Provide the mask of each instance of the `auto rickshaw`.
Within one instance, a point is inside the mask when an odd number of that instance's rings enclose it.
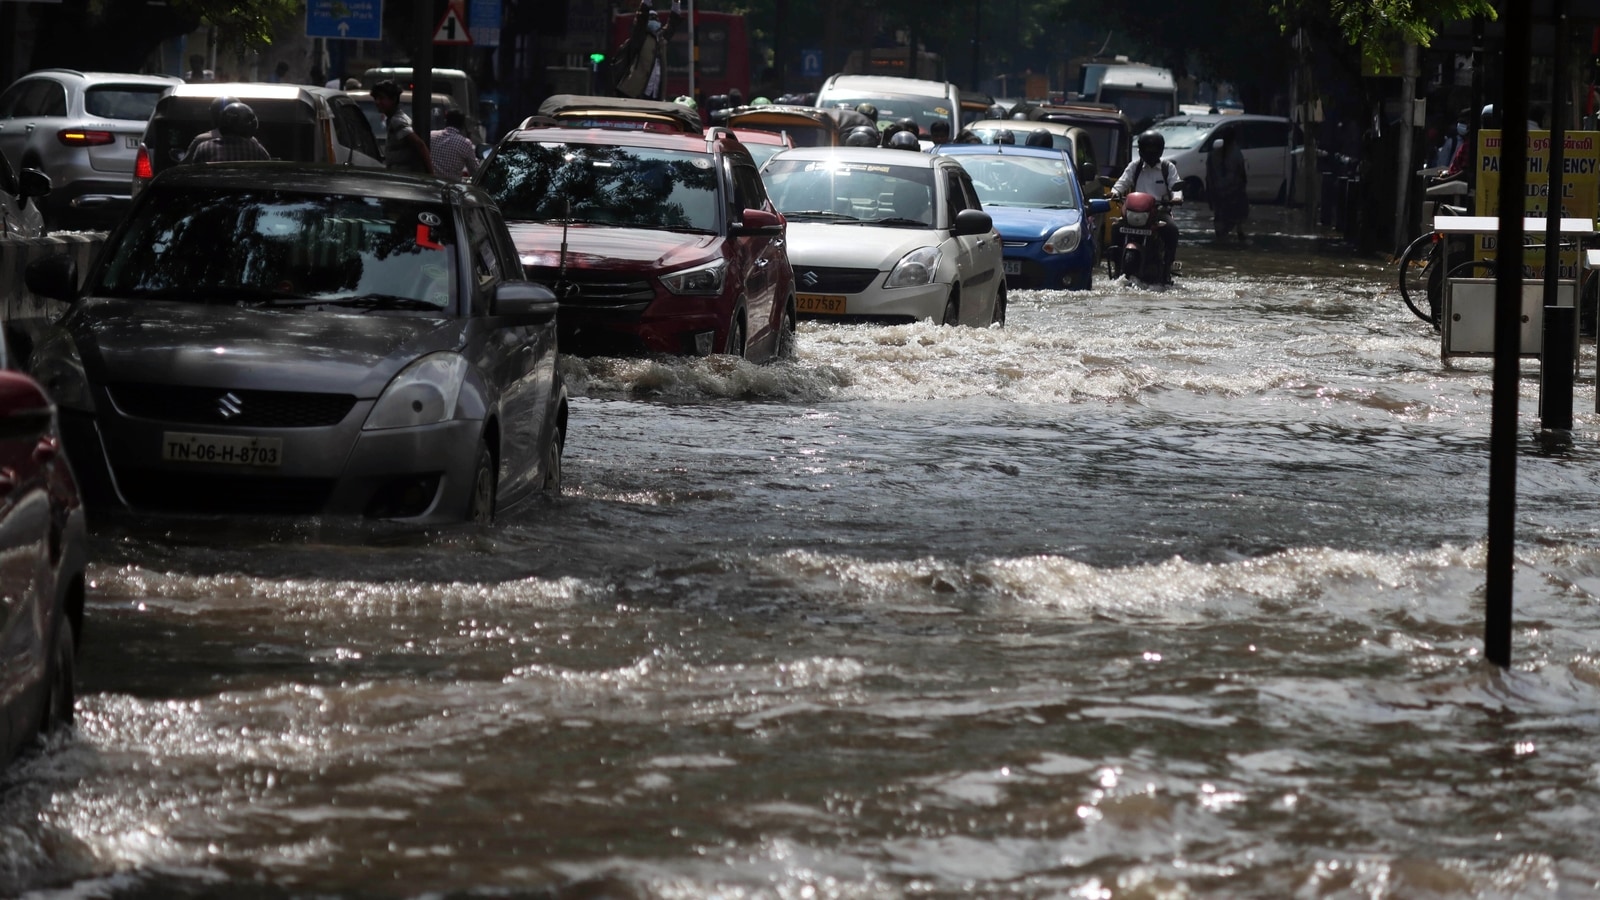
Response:
[[[836,120],[826,111],[818,108],[786,105],[741,106],[728,111],[726,126],[737,131],[742,130],[763,131],[788,135],[796,147],[835,146],[842,144],[840,129]]]
[[[676,103],[599,96],[559,94],[548,98],[541,104],[538,114],[540,118],[553,120],[562,127],[591,127],[649,131],[668,133],[703,133],[699,114],[692,108]]]

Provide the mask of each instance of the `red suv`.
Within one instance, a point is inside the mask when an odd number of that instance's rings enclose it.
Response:
[[[729,130],[714,127],[703,134],[671,134],[603,128],[529,127],[507,133],[481,168],[474,181],[494,197],[505,218],[529,278],[552,286],[560,300],[558,320],[562,350],[567,353],[704,355],[722,352],[760,361],[792,353],[796,311],[792,271],[784,244],[786,223],[769,201],[752,155]]]

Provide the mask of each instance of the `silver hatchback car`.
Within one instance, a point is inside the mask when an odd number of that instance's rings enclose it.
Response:
[[[20,77],[0,94],[0,150],[14,171],[36,168],[49,177],[53,190],[40,202],[45,225],[52,230],[109,228],[126,212],[130,204],[130,185],[141,135],[162,93],[183,81],[175,76],[76,71],[69,69],[42,69]]]

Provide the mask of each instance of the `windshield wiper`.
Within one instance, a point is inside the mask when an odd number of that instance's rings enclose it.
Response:
[[[678,233],[709,234],[716,234],[715,230],[698,227],[683,225],[656,225],[654,226],[640,226],[638,227],[653,228],[659,230]]]
[[[177,302],[202,303],[210,305],[252,302],[269,303],[280,298],[297,298],[302,295],[289,292],[277,291],[266,288],[233,285],[209,287],[177,287],[158,289],[137,289],[121,295],[129,298]]]
[[[895,226],[912,226],[922,228],[931,228],[930,224],[920,220],[902,217],[888,217],[869,221],[863,224]]]
[[[794,219],[802,217],[811,217],[844,221],[860,221],[859,217],[851,215],[821,210],[806,210],[802,211],[783,212],[783,215],[788,219]]]
[[[366,311],[379,310],[408,310],[442,312],[443,306],[414,298],[385,294],[369,294],[360,296],[348,297],[303,299],[290,302],[271,304],[276,307],[299,308],[322,306],[361,309]]]

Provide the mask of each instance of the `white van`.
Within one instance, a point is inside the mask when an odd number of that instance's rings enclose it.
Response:
[[[895,76],[837,74],[828,78],[818,93],[814,106],[824,109],[843,107],[855,108],[864,102],[877,107],[879,128],[908,117],[917,121],[920,130],[925,137],[933,121],[943,119],[950,125],[952,137],[960,131],[961,91],[952,83]]]
[[[1132,120],[1136,132],[1143,131],[1152,124],[1177,113],[1178,109],[1176,85],[1171,71],[1166,68],[1130,64],[1107,66],[1101,76],[1093,99],[1097,102],[1111,104]]]
[[[1214,146],[1231,130],[1244,158],[1247,172],[1247,198],[1257,202],[1282,202],[1289,194],[1293,175],[1291,122],[1283,117],[1243,114],[1208,114],[1171,117],[1153,127],[1165,140],[1164,156],[1175,164],[1184,182],[1186,200],[1205,200],[1206,165]]]

